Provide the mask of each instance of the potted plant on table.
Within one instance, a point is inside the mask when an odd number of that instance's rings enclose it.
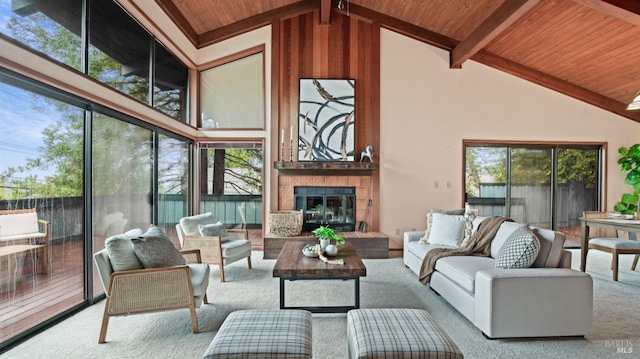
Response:
[[[336,245],[336,246],[340,246],[345,243],[345,239],[334,231],[333,229],[326,226],[321,226],[313,230],[312,233],[319,239],[321,247],[324,251],[330,244],[330,240],[334,240]],[[337,253],[337,248],[336,251]]]

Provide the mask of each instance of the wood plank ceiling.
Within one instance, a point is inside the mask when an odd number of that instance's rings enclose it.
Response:
[[[640,111],[630,111],[625,109],[640,90],[640,1],[632,0],[344,0],[344,10],[337,10],[338,0],[155,0],[197,48],[201,48],[268,24],[273,20],[291,17],[316,9],[321,8],[321,21],[330,22],[330,12],[339,11],[364,20],[378,23],[383,27],[450,51],[452,69],[464,66],[464,62],[471,59],[573,97],[640,123]]]

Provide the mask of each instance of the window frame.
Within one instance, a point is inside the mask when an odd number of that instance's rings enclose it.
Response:
[[[213,61],[208,62],[197,67],[198,74],[197,79],[197,111],[198,117],[196,126],[199,130],[208,131],[214,130],[217,131],[229,131],[240,130],[245,131],[266,130],[266,79],[265,66],[266,47],[264,43],[232,54]],[[263,115],[260,127],[226,127],[220,128],[202,127],[202,82],[202,73],[213,68],[231,63],[260,53],[262,54],[262,64],[261,68],[262,74],[262,111]]]

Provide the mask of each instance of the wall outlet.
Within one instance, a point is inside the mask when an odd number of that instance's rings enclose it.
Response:
[[[399,228],[395,228],[394,233],[395,235],[399,235],[400,233],[399,232]]]
[[[416,231],[416,229],[417,228],[413,227],[412,226],[411,231]]]

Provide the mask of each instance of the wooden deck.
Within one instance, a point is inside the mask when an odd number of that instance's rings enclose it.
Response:
[[[16,281],[13,279],[8,271],[8,264],[6,259],[0,263],[0,346],[13,337],[71,308],[84,302],[83,257],[83,241],[75,239],[52,244],[52,260],[47,274],[38,273],[35,266],[36,258],[28,254],[14,259]],[[262,238],[261,229],[249,230],[253,250],[262,250]],[[94,292],[99,294],[104,293],[96,273],[94,277]],[[97,247],[103,243],[96,243]]]

